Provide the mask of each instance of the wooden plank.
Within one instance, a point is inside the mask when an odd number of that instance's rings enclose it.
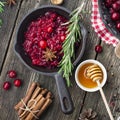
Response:
[[[10,44],[9,44],[11,39],[11,35],[13,32],[14,26],[15,28],[14,24],[16,21],[17,14],[18,14],[21,2],[21,0],[19,0],[17,3],[17,5],[11,8],[12,7],[8,7],[6,4],[4,12],[1,14],[1,18],[3,21],[2,27],[0,29],[0,39],[1,37],[0,44],[0,57],[1,55],[0,62],[0,73],[1,73],[5,58]]]
[[[35,78],[33,78],[34,72],[26,68],[18,59],[13,53],[13,43],[15,38],[16,30],[18,26],[19,23],[25,14],[32,9],[33,9],[37,1],[29,0],[25,0],[27,1],[23,1],[22,4],[21,8],[19,12],[18,18],[15,25],[15,29],[13,34],[11,38],[10,46],[6,57],[5,62],[3,66],[2,73],[0,79],[1,79],[0,84],[2,85],[4,81],[8,80],[12,82],[14,81],[12,80],[10,80],[6,75],[7,71],[11,69],[15,69],[16,70],[18,74],[18,78],[21,78],[23,81],[23,86],[20,88],[16,88],[12,86],[11,90],[6,92],[1,88],[0,89],[1,102],[0,103],[1,107],[0,112],[0,117],[4,120],[10,119],[13,120],[17,120],[17,116],[14,110],[13,111],[13,106],[24,96],[25,92],[30,81],[39,81],[42,86],[47,88],[52,91],[52,92],[54,95],[54,101],[50,108],[46,111],[48,112],[44,114],[41,119],[54,120],[52,119],[59,120],[65,120],[69,119],[70,120],[74,120],[78,119],[80,110],[82,105],[85,92],[78,88],[78,87],[75,82],[74,78],[74,74],[72,78],[71,78],[73,82],[73,87],[69,88],[72,98],[73,99],[75,108],[74,113],[68,116],[64,115],[61,111],[57,90],[54,78],[47,76],[36,74]],[[96,38],[96,34],[93,32],[91,32],[88,36],[85,53],[83,60],[90,58],[95,58],[96,54],[94,51],[94,47],[98,38]],[[72,10],[78,6],[81,2],[81,0],[77,1],[70,0],[66,2],[65,2],[63,6]],[[88,30],[91,31],[91,27],[87,26],[90,24],[90,19],[89,21],[90,15],[85,15],[84,18],[84,20]],[[87,10],[91,10],[91,3],[89,0],[85,8]],[[43,1],[45,0],[41,0],[41,5],[46,4],[50,4],[50,2],[49,0]]]

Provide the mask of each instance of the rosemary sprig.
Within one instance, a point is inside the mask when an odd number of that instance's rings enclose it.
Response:
[[[0,12],[1,14],[4,10],[3,8],[4,6],[4,2],[1,2],[0,0]]]
[[[81,17],[79,16],[81,12],[85,2],[83,2],[80,7],[79,7],[73,11],[70,15],[71,16],[70,20],[66,23],[64,23],[64,25],[68,25],[67,35],[64,44],[63,42],[63,47],[62,52],[64,52],[64,57],[63,55],[61,62],[60,60],[59,68],[60,66],[59,73],[62,73],[64,78],[66,79],[67,85],[68,86],[72,85],[71,84],[69,77],[72,75],[72,71],[74,67],[72,63],[72,57],[73,59],[75,55],[74,54],[74,45],[77,40],[78,42],[78,37],[79,39],[81,38],[80,27],[79,23],[81,19]]]
[[[4,10],[4,7],[3,9],[5,2],[1,2],[0,0],[0,12],[1,14]],[[2,20],[0,18],[0,28],[2,24]]]

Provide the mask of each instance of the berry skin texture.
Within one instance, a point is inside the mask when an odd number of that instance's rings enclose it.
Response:
[[[16,87],[20,87],[22,83],[20,79],[16,79],[14,80],[14,84]]]
[[[52,33],[53,30],[52,27],[48,27],[47,30],[48,33]]]
[[[112,13],[111,17],[113,21],[116,21],[120,19],[120,14],[117,12],[113,12],[115,13]]]
[[[40,48],[45,49],[47,46],[47,42],[45,40],[41,40],[38,44]]]
[[[8,74],[9,78],[15,78],[17,75],[16,71],[12,70],[8,71]]]
[[[67,36],[63,35],[61,37],[61,41],[64,42],[64,41],[66,37]]]
[[[113,9],[117,11],[120,9],[120,5],[116,2],[117,3],[112,4]]]
[[[120,22],[118,23],[117,24],[116,28],[120,31]]]
[[[95,46],[95,50],[97,53],[101,53],[102,51],[102,46],[101,45],[97,45]]]
[[[10,82],[6,81],[5,83],[4,81],[3,88],[5,90],[9,90],[11,86]]]

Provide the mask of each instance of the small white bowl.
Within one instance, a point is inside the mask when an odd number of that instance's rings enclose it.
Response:
[[[90,59],[88,60],[86,60],[79,64],[75,72],[75,80],[78,86],[83,90],[89,92],[94,92],[99,90],[101,86],[102,88],[105,84],[107,79],[107,73],[105,68],[99,61]],[[98,87],[99,86],[92,88],[88,88],[82,85],[79,80],[78,75],[78,73],[81,68],[84,64],[88,64],[86,63],[92,63],[96,64],[100,67],[103,72],[103,80],[100,86]]]

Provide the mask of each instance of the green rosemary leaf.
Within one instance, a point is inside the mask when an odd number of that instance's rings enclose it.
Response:
[[[0,1],[0,13],[2,13],[4,11],[3,6],[4,8],[4,3]]]
[[[6,2],[1,2],[0,0],[0,5],[2,6],[6,6],[5,5]]]
[[[1,14],[4,10],[3,8],[5,3],[6,2],[1,2],[0,0],[0,12]],[[2,24],[2,20],[0,18],[0,28]]]
[[[72,63],[72,59],[75,58],[75,54],[74,52],[75,48],[74,48],[76,40],[77,41],[79,40],[77,39],[81,39],[80,24],[79,26],[80,19],[81,19],[79,15],[81,12],[85,2],[84,1],[82,5],[81,3],[81,6],[74,10],[70,15],[71,16],[70,20],[66,23],[62,24],[64,25],[68,25],[67,35],[62,47],[63,47],[63,48],[61,52],[64,52],[64,55],[63,55],[62,59],[59,64],[60,70],[59,68],[59,73],[62,73],[64,78],[66,79],[67,86],[70,86],[71,84],[69,77],[72,75],[72,71],[74,67]]]

